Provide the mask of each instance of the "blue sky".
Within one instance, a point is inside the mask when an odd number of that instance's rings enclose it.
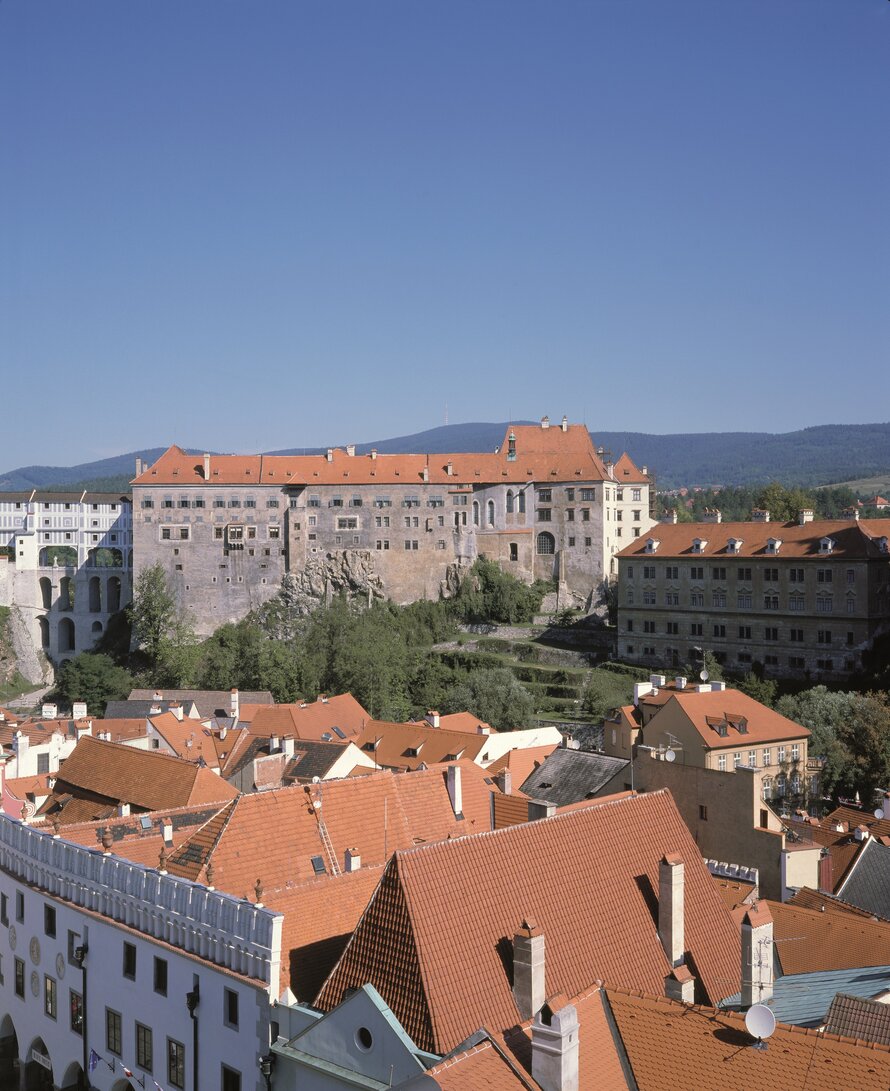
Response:
[[[652,431],[790,430],[818,423],[887,420],[890,268],[890,4],[885,0],[591,0],[575,3],[514,0],[0,0],[0,470],[34,462],[67,464],[166,443],[238,451],[366,441],[423,429],[450,422],[568,416],[598,429]]]

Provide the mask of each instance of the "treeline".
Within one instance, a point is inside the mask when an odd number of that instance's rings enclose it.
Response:
[[[125,696],[134,685],[180,688],[270,690],[277,701],[314,700],[319,694],[350,692],[378,719],[404,720],[435,708],[443,712],[468,710],[501,730],[527,724],[537,710],[530,692],[506,669],[471,670],[463,666],[449,666],[429,650],[435,644],[456,640],[461,623],[521,623],[533,620],[550,585],[540,582],[530,587],[503,572],[497,564],[480,559],[465,579],[456,597],[438,602],[420,601],[403,607],[384,601],[362,609],[340,598],[308,615],[295,613],[280,595],[240,623],[224,625],[205,641],[196,640],[179,616],[159,565],[139,574],[130,616],[138,650],[130,652],[131,632],[123,625],[95,652],[78,656],[63,668],[55,692],[61,703],[83,700],[99,715],[108,700]]]
[[[859,498],[848,486],[832,486],[811,490],[788,487],[774,482],[762,487],[729,487],[718,489],[711,488],[681,496],[660,495],[659,500],[665,509],[677,511],[678,521],[689,522],[701,522],[709,510],[719,509],[725,522],[746,521],[751,518],[751,512],[757,508],[770,511],[772,521],[780,522],[797,521],[801,509],[812,509],[816,519],[840,519],[845,510],[855,506]],[[859,510],[862,518],[873,518],[881,514],[874,508],[865,507]]]

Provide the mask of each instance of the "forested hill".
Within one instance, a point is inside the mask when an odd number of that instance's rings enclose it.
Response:
[[[788,485],[809,486],[868,477],[890,471],[890,423],[859,425],[824,425],[782,434],[760,433],[697,433],[662,435],[633,432],[592,432],[594,441],[616,457],[626,450],[634,460],[656,474],[659,490],[688,485],[759,485],[773,480]],[[134,472],[136,456],[150,463],[163,451],[160,447],[70,467],[28,466],[0,474],[0,491],[53,487],[125,490]],[[357,451],[364,454],[373,447],[382,453],[422,452],[433,453],[492,450],[503,441],[507,423],[480,422],[442,426],[416,434],[358,444]],[[294,448],[269,453],[317,453],[321,448]],[[352,439],[341,437],[340,446]]]

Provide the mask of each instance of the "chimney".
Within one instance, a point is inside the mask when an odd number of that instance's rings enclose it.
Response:
[[[425,719],[430,726],[434,728],[439,728],[440,724],[440,713],[436,710],[429,710],[426,715]]]
[[[429,481],[429,469],[425,466],[422,471],[422,479],[425,483]]]
[[[289,760],[293,758],[295,750],[295,741],[293,736],[289,735],[282,738],[282,745],[284,756]]]
[[[350,444],[346,446],[346,452],[348,457],[355,457],[356,448],[354,444]]]
[[[686,965],[681,965],[674,968],[665,978],[665,996],[669,999],[676,1000],[687,1004],[694,1003],[695,979]]]
[[[549,429],[550,425],[550,421],[549,416],[545,416],[541,420],[541,429],[545,430]]]
[[[226,724],[223,723],[219,730],[219,737],[220,741],[224,741],[227,736],[228,729]]]
[[[710,683],[710,688],[712,692],[720,692],[725,691],[726,687],[726,683],[723,681],[714,681]]]
[[[135,476],[138,477],[142,475],[143,469],[143,463],[141,458],[137,456],[135,464]]]
[[[173,828],[171,818],[163,818],[161,824],[162,835],[164,843],[169,846],[172,845],[173,839]]]
[[[513,940],[513,985],[512,989],[515,1003],[522,1021],[532,1018],[540,1011],[545,1001],[545,939],[543,931],[534,924],[524,920]]]
[[[746,913],[743,919],[741,930],[741,996],[740,1007],[745,1008],[767,1001],[773,994],[773,923],[768,908],[763,902],[759,902]]]
[[[830,851],[824,847],[820,856],[818,869],[819,887],[820,891],[828,894],[832,894],[834,889],[833,872],[833,860]]]
[[[126,802],[119,802],[117,810],[118,817],[129,817],[130,813],[131,813],[130,804]]]
[[[370,456],[372,460],[376,460],[377,459],[377,455],[378,453],[376,448],[372,448],[370,454]]]
[[[651,693],[653,687],[651,683],[634,683],[634,698],[633,702],[636,707],[638,705],[641,698]]]
[[[659,521],[663,524],[677,524],[678,520],[678,514],[676,509],[671,509],[664,512]]]
[[[451,460],[449,460],[446,465],[446,473],[449,477],[453,475],[453,464]]]
[[[564,415],[562,419],[561,426],[561,430],[566,433],[568,428],[568,423],[567,416]]]
[[[685,690],[688,681],[686,677],[682,676],[676,676],[675,679],[675,687],[679,690]]]
[[[279,737],[276,733],[269,736],[269,749],[270,753],[276,753],[279,749]]]
[[[666,684],[666,676],[658,674],[650,674],[650,685],[654,688],[663,688]]]
[[[544,1091],[578,1091],[580,1085],[579,1068],[579,1024],[577,1010],[574,1005],[567,1003],[565,996],[558,996],[545,1003],[532,1023],[532,1077]]]
[[[641,472],[643,476],[644,477],[648,477],[648,466],[644,464],[641,468]]]
[[[760,522],[764,523],[770,521],[770,512],[765,509],[754,509],[751,514],[751,520],[755,522]]]
[[[52,719],[56,718],[58,710],[56,704],[52,703],[42,703],[41,716],[44,719]]]
[[[84,719],[87,715],[87,706],[86,702],[80,701],[74,701],[72,707],[72,718],[75,720]]]
[[[546,801],[529,799],[528,804],[528,820],[529,822],[551,817],[556,813],[556,805]]]
[[[326,461],[329,463],[333,461],[333,448],[328,448],[326,452]]]
[[[503,794],[508,795],[512,794],[512,773],[509,768],[505,768],[495,777],[495,781]]]
[[[462,795],[461,770],[459,766],[453,765],[449,765],[446,770],[446,784],[452,807],[455,817],[459,819],[463,819],[462,804]]]
[[[204,453],[203,458],[203,475],[205,481],[209,481],[211,472],[210,467],[210,453]]]
[[[169,711],[173,713],[177,720],[181,722],[183,719],[183,710],[182,705],[178,702],[172,702],[169,706]]]
[[[159,691],[156,690],[153,694],[152,699],[155,703],[163,701],[163,694]]]
[[[345,859],[344,872],[351,873],[360,870],[361,866],[361,856],[357,847],[349,848],[345,851]]]
[[[658,933],[671,967],[676,968],[684,962],[684,865],[679,855],[674,853],[664,855],[659,865]]]
[[[813,522],[814,518],[814,513],[813,509],[801,509],[799,513],[799,524],[804,525]]]

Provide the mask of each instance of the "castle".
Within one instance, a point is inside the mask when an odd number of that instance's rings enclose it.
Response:
[[[315,455],[191,455],[173,445],[151,466],[138,465],[132,485],[135,574],[160,562],[179,603],[200,635],[209,633],[226,622],[237,621],[278,592],[284,578],[308,601],[321,601],[342,590],[361,595],[387,597],[401,603],[448,594],[457,586],[461,571],[480,556],[492,559],[518,578],[556,580],[564,599],[587,603],[614,570],[613,555],[653,525],[650,509],[651,478],[625,454],[613,464],[597,449],[584,425],[553,425],[546,416],[539,425],[508,426],[502,445],[494,451],[438,455],[357,453],[352,445]]]

